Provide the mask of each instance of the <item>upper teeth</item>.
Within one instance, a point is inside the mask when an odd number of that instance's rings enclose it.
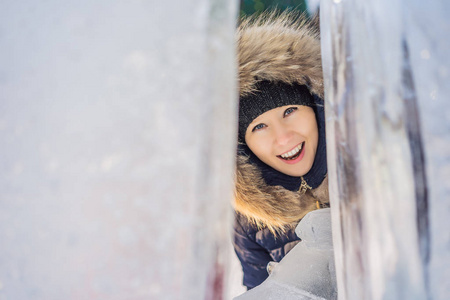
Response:
[[[301,151],[303,143],[300,144],[296,147],[290,151],[286,153],[282,154],[281,155],[282,158],[287,158],[291,157],[295,155],[300,151]]]

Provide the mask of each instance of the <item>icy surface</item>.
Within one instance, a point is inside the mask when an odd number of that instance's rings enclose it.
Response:
[[[405,17],[405,34],[409,49],[413,79],[417,98],[425,160],[428,195],[429,223],[429,244],[425,246],[428,252],[426,259],[430,259],[427,268],[427,281],[430,299],[442,300],[450,298],[450,282],[442,278],[450,278],[450,234],[448,228],[450,228],[450,178],[450,48],[450,21],[450,2],[444,0],[427,2],[425,10],[422,1],[415,0],[408,3],[403,13]]]
[[[276,265],[268,278],[263,283],[239,297],[235,298],[237,300],[244,300],[275,299],[279,300],[300,299],[337,299],[335,272],[331,227],[330,208],[313,211],[307,214],[301,221],[296,229],[296,233],[302,240]]]
[[[169,4],[163,1],[73,1],[41,1],[2,1],[0,7],[0,299],[221,299],[228,258],[230,207],[234,153],[236,104],[234,38],[237,3],[230,1],[188,0]]]
[[[450,271],[450,235],[442,228],[450,228],[450,185],[448,180],[450,165],[450,88],[448,83],[450,48],[449,2],[444,0],[428,2],[418,1],[389,1],[385,0],[361,1],[321,0],[321,34],[326,100],[328,164],[339,299],[448,299],[450,284],[441,278],[448,278]]]

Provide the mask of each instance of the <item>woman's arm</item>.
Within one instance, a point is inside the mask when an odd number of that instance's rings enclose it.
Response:
[[[244,275],[243,284],[249,289],[250,289],[262,283],[268,276],[267,270],[266,269],[267,265],[272,259],[268,251],[254,240],[257,230],[256,228],[252,228],[248,222],[236,214],[234,229],[234,249],[241,263]]]

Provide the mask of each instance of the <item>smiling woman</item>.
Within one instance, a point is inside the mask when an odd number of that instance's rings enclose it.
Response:
[[[293,229],[308,212],[328,205],[328,195],[324,116],[322,74],[318,31],[304,18],[293,13],[284,13],[280,15],[266,14],[254,19],[247,19],[242,22],[238,32],[239,78],[240,82],[238,149],[236,173],[235,206],[236,212],[234,246],[244,272],[244,285],[250,289],[258,285],[268,277],[267,266],[270,261],[278,262],[300,241]]]
[[[252,152],[263,162],[278,171],[291,176],[299,177],[305,175],[311,168],[313,164],[317,148],[318,140],[318,130],[314,112],[312,108],[306,106],[296,105],[278,107],[266,112],[259,116],[251,123],[247,129],[245,137],[245,142]]]

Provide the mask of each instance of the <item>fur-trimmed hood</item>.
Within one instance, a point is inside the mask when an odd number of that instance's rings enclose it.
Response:
[[[307,86],[311,92],[323,99],[323,82],[321,62],[319,33],[318,28],[304,17],[292,12],[279,14],[271,13],[244,20],[239,27],[237,33],[239,72],[239,93],[241,97],[253,92],[258,81],[267,80],[275,82],[295,83]],[[237,156],[235,199],[235,210],[260,227],[268,227],[272,232],[283,231],[289,227],[296,225],[305,214],[328,202],[328,188],[327,179],[316,189],[303,192],[293,192],[280,186],[271,186],[266,184],[258,168],[248,162],[248,158],[242,155]]]
[[[321,62],[319,31],[316,25],[305,17],[292,12],[287,12],[280,14],[272,13],[264,14],[260,16],[243,20],[237,31],[239,84],[240,97],[253,91],[256,81],[268,80],[273,81],[281,81],[287,83],[296,83],[307,86],[311,92],[323,99],[323,78]]]

